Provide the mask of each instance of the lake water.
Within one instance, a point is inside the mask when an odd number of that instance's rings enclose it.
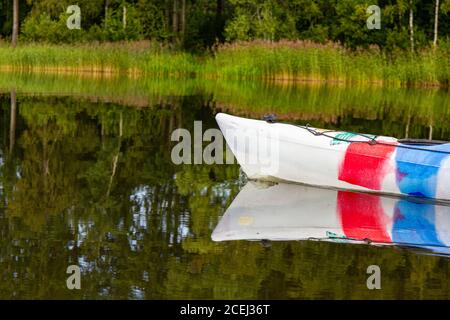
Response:
[[[238,230],[233,239],[211,237],[219,225],[232,228],[222,217],[240,191],[241,199],[247,187],[237,165],[174,165],[171,160],[171,132],[178,127],[193,130],[194,120],[202,120],[204,129],[217,127],[213,116],[219,111],[258,119],[268,113],[276,114],[280,120],[327,128],[403,137],[450,140],[450,92],[431,89],[404,89],[331,85],[242,82],[166,81],[131,79],[91,79],[87,77],[23,76],[4,74],[0,76],[0,298],[137,299],[311,299],[363,299],[450,298],[450,261],[445,251],[396,246],[349,244],[338,236],[336,241],[297,241],[292,234],[282,241],[266,241],[263,233],[258,241],[241,240]],[[286,208],[316,215],[314,201],[308,207],[298,204],[287,206],[279,205],[280,219],[268,219],[265,232],[288,226],[293,212],[280,215]],[[82,271],[81,290],[67,290],[68,265],[79,265]],[[381,268],[381,290],[367,290],[367,267],[376,264]],[[252,217],[239,217],[238,229],[260,216],[255,211]],[[311,194],[327,202],[328,195],[308,189]],[[437,219],[430,230],[442,230]],[[359,209],[360,202],[354,202],[355,212]]]

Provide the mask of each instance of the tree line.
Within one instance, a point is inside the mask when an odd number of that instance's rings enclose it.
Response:
[[[141,40],[146,39],[192,50],[201,50],[226,41],[264,39],[268,41],[274,41],[282,39],[297,40],[309,40],[322,43],[329,41],[338,42],[350,48],[367,47],[374,45],[387,50],[398,49],[409,49],[413,50],[432,45],[437,46],[439,42],[447,43],[450,32],[450,0],[294,0],[290,1],[278,0],[76,0],[0,0],[0,38],[11,41],[14,47],[19,39],[24,41],[56,43],[98,41]],[[78,5],[81,10],[81,30],[69,30],[66,26],[68,15],[66,11],[69,5]],[[381,29],[367,29],[366,22],[370,15],[366,8],[372,5],[380,6],[381,13]]]

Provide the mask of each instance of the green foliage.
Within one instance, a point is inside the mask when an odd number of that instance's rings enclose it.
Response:
[[[202,0],[197,1],[169,0],[108,1],[108,6],[101,0],[79,2],[82,12],[82,30],[69,30],[66,26],[67,15],[65,10],[70,1],[45,0],[41,1],[30,0],[24,4],[21,12],[26,15],[21,24],[21,39],[35,44],[11,51],[4,46],[0,47],[0,65],[9,70],[59,72],[101,72],[139,75],[244,79],[304,79],[384,83],[400,85],[433,85],[448,86],[448,51],[446,47],[450,29],[449,0],[442,1],[439,16],[439,40],[437,49],[430,49],[433,33],[434,5],[423,1],[414,1],[414,54],[410,54],[410,32],[408,28],[409,1],[403,0],[377,1],[381,8],[381,30],[370,30],[366,27],[367,7],[375,3],[368,0],[295,0],[287,2],[272,0],[220,0],[213,2]],[[42,43],[59,44],[78,44],[72,48],[41,45]],[[138,41],[132,44],[100,44],[98,42]],[[0,0],[2,8],[10,8],[7,2]],[[226,39],[234,43],[221,44]],[[186,54],[186,49],[194,51]],[[149,38],[150,42],[140,41]]]
[[[188,4],[189,17],[186,23],[186,30],[184,35],[182,35],[182,45],[187,49],[194,52],[204,52],[205,48],[209,48],[218,43],[224,40],[223,32],[225,20],[226,20],[225,13],[226,12],[218,13],[214,4],[224,0],[213,2],[207,0],[199,0],[192,4]]]
[[[109,41],[132,40],[137,40],[142,39],[143,33],[143,27],[137,11],[134,7],[126,7],[126,17],[124,18],[124,6],[120,6],[117,10],[110,10],[105,18],[103,22],[104,26],[104,30],[103,34],[99,39]],[[124,20],[125,18],[125,26],[124,24]]]
[[[137,40],[142,39],[168,43],[173,47],[199,52],[223,41],[278,40],[309,40],[321,43],[336,42],[351,49],[366,48],[376,46],[387,52],[410,49],[409,32],[409,0],[372,1],[368,0],[295,0],[289,1],[267,0],[219,0],[215,1],[201,0],[80,0],[76,3],[81,9],[83,32],[60,30],[67,7],[73,4],[71,0],[29,0],[20,2],[20,18],[23,40],[42,41],[53,43],[68,42]],[[433,39],[435,11],[435,1],[416,0],[413,2],[415,46],[417,50],[430,46]],[[439,11],[439,40],[443,41],[450,36],[450,0],[441,0]],[[0,0],[0,37],[10,36],[12,24],[12,7],[9,0]],[[379,5],[381,9],[381,30],[370,30],[365,26],[368,16],[367,9],[370,5]],[[127,24],[125,29],[123,22],[123,7],[127,7]]]
[[[75,29],[71,31],[66,25],[69,14],[61,14],[57,20],[53,19],[45,12],[39,15],[31,15],[27,17],[23,23],[22,30],[22,35],[24,40],[34,42],[61,43],[70,43],[83,42],[89,40],[117,41],[126,40],[138,40],[142,38],[143,34],[143,29],[136,9],[132,7],[127,8],[125,21],[126,25],[124,27],[124,10],[122,6],[115,10],[109,10],[102,26],[92,25],[87,32],[84,27],[80,30]]]
[[[227,40],[231,41],[239,39],[242,40],[250,40],[251,38],[252,24],[249,16],[245,14],[240,14],[238,13],[234,20],[229,23],[225,30],[227,36]]]
[[[270,0],[261,2],[252,0],[231,0],[230,3],[235,6],[235,16],[228,24],[225,29],[226,37],[229,41],[236,40],[247,40],[254,39],[275,40],[286,36],[279,31],[281,30],[287,31],[281,28],[282,24],[285,24],[291,20],[283,21],[281,20],[283,13],[277,1]],[[291,25],[286,28],[295,31],[295,26]]]
[[[332,25],[332,38],[346,44],[351,48],[355,48],[359,46],[366,47],[372,43],[377,43],[375,40],[376,35],[384,33],[380,30],[369,30],[366,26],[366,21],[369,16],[366,11],[369,6],[377,3],[372,0],[343,0],[337,2],[335,7],[337,19],[336,23]]]
[[[205,74],[211,73],[219,78],[238,79],[263,79],[282,80],[286,81],[295,79],[312,80],[330,80],[344,82],[358,82],[365,83],[376,82],[388,85],[436,85],[447,86],[448,75],[447,70],[448,52],[443,48],[435,52],[431,50],[425,50],[413,55],[401,53],[388,55],[381,51],[374,49],[354,52],[334,44],[320,45],[316,43],[306,42],[291,42],[283,41],[275,43],[259,42],[256,41],[222,46],[217,50],[213,59],[208,59],[205,68]]]
[[[79,0],[75,1],[69,0],[26,0],[31,6],[31,10],[30,15],[36,17],[46,14],[52,19],[58,20],[61,15],[66,13],[67,8],[71,5],[77,5],[81,8],[82,26],[83,30],[89,30],[94,24],[99,24],[104,16],[104,0]],[[117,1],[111,0],[109,1],[113,3]]]
[[[31,42],[58,43],[71,43],[80,42],[85,36],[85,32],[82,30],[71,30],[67,28],[66,23],[69,15],[65,14],[61,15],[58,20],[53,20],[48,14],[44,13],[37,16],[32,15],[27,17],[23,23],[22,28],[22,36],[24,40]]]
[[[139,17],[139,22],[142,26],[142,32],[145,37],[149,39],[154,39],[160,41],[164,41],[170,39],[170,32],[168,28],[168,24],[165,17],[164,10],[164,6],[159,2],[153,2],[146,0],[138,0],[137,5],[136,5]]]
[[[6,47],[0,46],[0,67],[19,72],[77,73],[81,72],[119,74],[133,76],[144,76],[180,78],[193,77],[201,79],[256,79],[289,81],[293,80],[334,81],[345,83],[374,83],[399,86],[435,86],[448,87],[450,76],[448,42],[442,41],[442,48],[421,50],[415,54],[405,54],[401,51],[394,51],[388,54],[376,49],[353,51],[332,43],[322,44],[304,41],[283,41],[275,42],[253,41],[218,46],[213,54],[202,59],[195,55],[180,51],[168,50],[147,42],[134,42],[110,43],[99,45],[57,46],[53,45],[34,45],[20,46],[13,51]]]

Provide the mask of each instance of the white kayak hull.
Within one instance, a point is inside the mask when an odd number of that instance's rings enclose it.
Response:
[[[403,145],[396,138],[380,136],[373,138],[367,135],[360,135],[347,132],[327,132],[327,136],[314,134],[310,131],[323,132],[323,130],[310,128],[310,130],[290,124],[274,123],[237,117],[226,114],[218,113],[216,119],[228,145],[247,176],[251,179],[257,179],[277,181],[285,181],[359,191],[365,191],[388,194],[417,196],[450,201],[450,143],[433,146],[413,146]],[[368,143],[374,141],[381,144]]]

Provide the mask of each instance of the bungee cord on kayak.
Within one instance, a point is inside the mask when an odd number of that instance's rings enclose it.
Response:
[[[316,136],[323,136],[331,139],[349,143],[366,143],[370,145],[379,145],[388,146],[413,150],[424,151],[445,154],[450,154],[450,151],[430,149],[415,147],[411,145],[399,144],[394,144],[380,141],[376,140],[379,136],[368,136],[364,134],[346,131],[344,132],[367,138],[368,140],[351,140],[334,136],[327,134],[329,133],[342,132],[340,131],[331,130],[323,131],[318,131],[314,128],[313,128],[308,125],[304,126],[298,125],[293,125],[306,130],[312,134]],[[441,145],[446,143],[444,142],[434,142],[434,144],[432,140],[429,140],[430,145]],[[403,140],[397,140],[401,143]]]
[[[352,140],[331,135],[328,133],[344,132],[342,131],[331,130],[319,131],[308,124],[304,125],[300,125],[289,123],[279,122],[281,123],[290,125],[306,130],[315,136],[322,136],[326,137],[330,139],[348,143],[366,143],[370,145],[380,145],[406,149],[413,150],[430,152],[450,155],[450,151],[430,149],[426,148],[422,148],[413,146],[414,145],[428,145],[432,146],[445,144],[450,142],[430,140],[398,140],[401,144],[394,144],[376,140],[380,136],[376,135],[368,135],[349,131],[345,131],[345,132],[353,135],[367,138],[369,140]],[[276,116],[272,115],[267,115],[262,118],[268,123],[276,123]],[[409,143],[413,145],[407,145],[406,143]]]

